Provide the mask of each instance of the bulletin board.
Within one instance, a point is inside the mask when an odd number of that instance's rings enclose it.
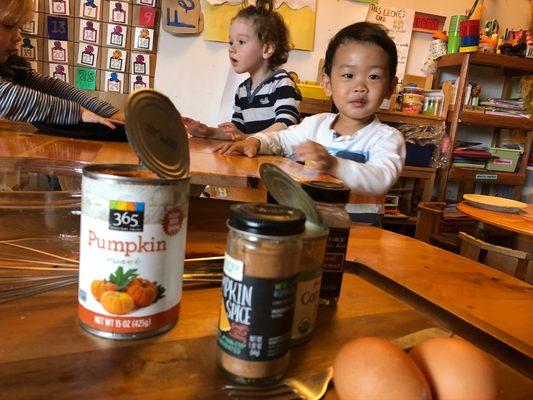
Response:
[[[153,87],[160,13],[160,0],[34,0],[34,19],[22,28],[23,41],[20,47],[20,56],[24,57],[36,71],[64,81],[80,89],[97,92],[92,94],[105,98],[107,94],[126,95],[138,89]]]
[[[312,0],[286,0],[275,4],[282,3],[275,10],[282,15],[290,33],[290,38],[295,49],[313,51],[314,47],[315,26],[316,18],[316,1]],[[242,7],[241,3],[233,0],[207,0],[205,3],[205,24],[203,36],[205,40],[211,41],[228,42],[229,30],[231,20],[239,11]]]

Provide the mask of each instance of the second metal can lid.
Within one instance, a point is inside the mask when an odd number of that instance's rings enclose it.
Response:
[[[144,165],[162,178],[172,179],[189,178],[189,157],[188,138],[180,114],[170,100],[161,93],[148,89],[137,91],[130,95],[126,111],[126,133],[130,144]]]

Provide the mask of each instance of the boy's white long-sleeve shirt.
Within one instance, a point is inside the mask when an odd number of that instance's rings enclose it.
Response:
[[[259,154],[274,154],[292,157],[296,146],[307,141],[313,141],[322,145],[327,149],[329,153],[337,157],[337,166],[333,175],[344,182],[355,194],[363,196],[378,196],[383,195],[394,185],[402,170],[405,159],[405,143],[402,133],[396,129],[380,122],[377,117],[368,125],[360,129],[351,135],[339,136],[331,127],[338,114],[324,113],[307,117],[299,124],[282,131],[259,133],[253,136],[261,142]]]

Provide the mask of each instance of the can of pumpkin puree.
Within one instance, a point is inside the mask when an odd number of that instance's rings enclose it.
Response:
[[[130,95],[126,112],[126,130],[129,143],[145,166],[118,164],[92,165],[84,168],[82,180],[82,210],[80,234],[79,314],[80,325],[92,334],[109,339],[132,339],[152,336],[168,330],[178,321],[181,298],[189,193],[189,158],[187,136],[179,114],[168,98],[151,90],[142,90]]]

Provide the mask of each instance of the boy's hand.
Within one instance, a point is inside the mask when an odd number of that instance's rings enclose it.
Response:
[[[211,129],[206,125],[200,122],[190,118],[186,117],[182,117],[182,120],[188,132],[191,136],[207,138],[207,137],[211,136]]]
[[[250,158],[256,156],[260,148],[261,143],[259,140],[252,137],[250,137],[245,140],[239,141],[233,144],[224,144],[216,147],[213,151],[227,156],[230,155],[245,155]]]
[[[318,172],[332,174],[337,165],[337,159],[328,153],[324,146],[312,141],[308,141],[295,147],[295,154],[299,161],[304,161],[309,168],[318,171]]]
[[[81,119],[83,122],[92,123],[96,123],[104,125],[112,129],[116,129],[116,127],[113,122],[117,123],[118,124],[121,122],[117,121],[112,121],[108,118],[102,117],[92,112],[87,109],[82,107]]]
[[[230,122],[226,122],[218,125],[218,129],[219,127],[228,137],[230,139],[234,141],[243,140],[246,138],[246,134],[239,130],[234,123]]]

